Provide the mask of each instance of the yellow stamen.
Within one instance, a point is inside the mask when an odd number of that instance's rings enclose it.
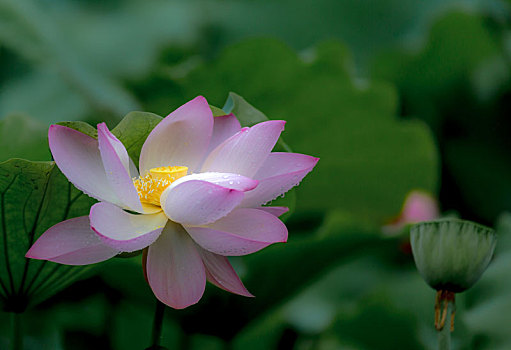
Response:
[[[144,176],[134,179],[133,178],[134,185],[138,193],[140,199],[142,203],[147,203],[160,206],[160,197],[162,193],[171,183],[187,174],[188,168],[184,166],[167,166],[165,167],[153,168]]]

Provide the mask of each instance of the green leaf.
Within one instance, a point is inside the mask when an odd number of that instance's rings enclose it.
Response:
[[[227,113],[223,110],[217,107],[210,105],[210,108],[212,112],[214,117],[227,115],[229,113]]]
[[[269,120],[261,111],[257,109],[247,102],[244,98],[233,92],[229,92],[229,94],[224,106],[223,109],[229,113],[233,113],[237,117],[243,127],[244,126],[249,127],[261,122]]]
[[[246,101],[244,98],[233,92],[229,92],[228,97],[224,105],[223,110],[236,116],[242,127],[250,127],[258,123],[270,120],[266,115]],[[295,190],[289,191],[283,196],[274,200],[267,205],[274,206],[283,206],[289,208],[289,212],[285,214],[281,217],[281,220],[286,221],[295,209],[296,205],[296,195]],[[284,142],[282,136],[281,136],[278,141],[274,151],[279,151],[292,152],[291,148]]]
[[[155,114],[147,112],[131,112],[126,115],[116,127],[112,129],[112,133],[123,143],[127,150],[129,155],[138,168],[139,158],[142,146],[149,134],[153,129],[163,118]]]
[[[163,118],[155,114],[147,112],[130,112],[110,131],[123,143],[126,148],[129,155],[138,168],[139,158],[142,146],[151,131]],[[58,124],[74,129],[92,137],[97,139],[97,130],[89,124],[81,121],[68,121],[66,122],[59,122]]]
[[[97,139],[97,129],[85,122],[81,121],[62,121],[64,122],[59,122],[56,124],[60,125],[79,131],[87,135]]]
[[[25,254],[40,235],[53,225],[67,219],[88,214],[90,207],[94,201],[72,186],[60,172],[53,162],[35,162],[19,159],[11,159],[0,164],[0,250],[2,254],[2,262],[0,266],[0,302],[3,310],[21,312],[27,307],[35,304],[49,297],[82,276],[91,268],[69,266],[38,260],[24,258]]]
[[[250,104],[242,97],[233,92],[229,92],[229,94],[224,106],[223,109],[229,113],[233,113],[237,118],[239,120],[242,127],[250,127],[256,124],[262,122],[270,120],[266,115],[254,107]],[[282,137],[280,137],[276,147],[286,152],[292,152],[291,148],[283,141]]]
[[[46,129],[43,125],[32,119],[23,115],[10,115],[0,121],[0,161],[6,160],[12,158],[25,158],[33,160],[50,160],[50,154],[47,142]]]

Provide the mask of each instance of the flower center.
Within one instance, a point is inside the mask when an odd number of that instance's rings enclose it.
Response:
[[[162,193],[171,183],[187,174],[188,168],[184,166],[167,166],[165,167],[153,168],[144,176],[138,178],[134,178],[133,182],[142,203],[146,203],[160,206],[160,197]]]

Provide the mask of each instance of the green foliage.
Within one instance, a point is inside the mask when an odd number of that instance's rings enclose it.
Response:
[[[406,194],[417,187],[436,194],[440,184],[439,158],[442,162],[441,201],[442,209],[458,211],[462,217],[491,224],[511,203],[511,169],[508,165],[510,72],[508,42],[509,6],[499,0],[487,2],[468,0],[400,1],[308,0],[201,2],[66,1],[0,0],[0,106],[0,144],[1,161],[16,157],[49,161],[45,127],[12,111],[20,111],[45,122],[84,119],[88,122],[60,122],[96,138],[95,123],[105,121],[112,126],[129,110],[141,109],[165,115],[199,94],[223,109],[211,107],[215,116],[233,112],[246,127],[269,118],[287,120],[283,137],[293,150],[322,158],[315,169],[297,189],[274,201],[271,205],[298,206],[295,215],[285,217],[290,234],[287,245],[276,245],[250,256],[230,259],[255,299],[234,296],[209,285],[200,303],[185,310],[167,310],[162,345],[170,349],[353,349],[433,349],[436,336],[433,325],[434,291],[427,287],[413,265],[406,229],[392,237],[381,237],[380,225],[398,214]],[[110,347],[114,349],[142,349],[148,346],[155,298],[143,276],[140,256],[107,261],[97,276],[61,290],[88,270],[24,259],[29,244],[48,227],[66,217],[85,215],[93,201],[74,189],[52,164],[12,160],[0,164],[0,207],[10,214],[0,217],[0,306],[20,311],[62,290],[59,295],[24,313],[25,349],[84,349]],[[495,259],[473,289],[456,297],[458,310],[453,338],[458,350],[510,349],[509,337],[511,240],[509,215],[503,215],[497,227],[499,235]],[[161,117],[152,113],[132,112],[111,130],[126,146],[131,157],[137,164],[142,143]],[[0,312],[0,348],[10,348],[9,314]],[[255,33],[280,38],[239,40]],[[291,151],[281,138],[275,150]],[[317,44],[323,38],[342,38],[345,46],[334,40]],[[8,268],[15,288],[12,294]]]
[[[59,122],[56,124],[60,125],[79,131],[87,135],[97,139],[97,129],[89,124],[85,122],[81,121],[62,121],[64,122]]]
[[[378,56],[373,65],[373,77],[390,81],[396,85],[403,101],[403,110],[424,120],[433,130],[441,147],[441,155],[445,165],[443,195],[451,201],[448,206],[463,209],[474,218],[489,223],[494,222],[501,212],[509,208],[511,169],[506,164],[510,149],[507,104],[511,77],[507,49],[497,24],[477,13],[452,12],[442,17],[433,24],[430,34],[423,48],[416,52],[396,50]]]
[[[127,150],[128,154],[134,162],[137,167],[142,146],[145,140],[154,127],[162,120],[162,117],[152,113],[144,112],[129,112],[116,127],[111,130],[114,135],[123,143]],[[97,130],[89,124],[81,121],[72,121],[70,122],[59,122],[58,124],[74,129],[97,139]]]
[[[245,327],[261,318],[270,310],[276,309],[290,297],[298,293],[336,265],[353,259],[362,252],[373,252],[385,247],[396,246],[396,241],[392,240],[383,241],[374,227],[361,228],[353,222],[340,224],[334,215],[322,229],[322,235],[309,235],[300,239],[296,238],[284,245],[274,245],[258,253],[232,261],[237,267],[247,287],[257,298],[245,298],[227,293],[213,286],[208,286],[205,295],[199,304],[185,310],[168,311],[188,333],[210,334],[229,340]],[[142,276],[138,260],[124,259],[111,262],[116,267],[108,266],[102,274],[107,283],[125,293],[133,300],[150,306],[153,298]],[[296,270],[299,265],[299,274]],[[217,317],[221,314],[222,318]]]
[[[139,158],[142,146],[147,137],[152,130],[163,118],[153,113],[141,112],[131,112],[124,117],[121,121],[111,132],[124,144],[129,155],[137,167],[138,167]]]
[[[230,90],[237,91],[273,119],[284,119],[288,122],[283,136],[295,151],[310,154],[321,158],[312,176],[308,177],[297,191],[299,198],[297,210],[323,211],[333,207],[382,221],[398,213],[403,199],[410,190],[420,188],[434,193],[437,189],[438,164],[436,148],[431,134],[425,125],[416,121],[401,121],[396,118],[397,98],[394,90],[386,83],[372,82],[363,87],[356,85],[350,77],[345,48],[333,42],[321,45],[313,55],[313,62],[307,63],[288,47],[276,40],[261,39],[243,42],[230,48],[212,62],[199,66],[183,79],[175,80],[180,84],[183,97],[172,104],[178,105],[193,97],[201,90],[212,104],[220,104]],[[247,105],[245,100],[231,94],[223,110],[244,111]],[[264,119],[264,115],[258,110],[251,109],[251,114],[247,115],[248,124]],[[159,110],[167,107],[158,105],[160,99],[149,99],[145,102],[148,109]]]
[[[261,122],[269,120],[269,118],[260,111],[251,105],[242,97],[236,94],[237,93],[230,92],[223,108],[227,113],[233,113],[238,119],[243,127],[249,127]],[[285,143],[281,137],[278,141],[275,151],[281,151],[292,152],[291,148]]]
[[[480,282],[474,286],[474,290],[468,295],[473,302],[465,313],[463,318],[472,334],[483,334],[488,338],[485,349],[505,349],[511,345],[507,324],[509,316],[511,312],[511,304],[509,300],[509,293],[511,293],[511,281],[509,278],[509,267],[511,263],[511,213],[505,212],[499,218],[496,227],[499,238],[494,260]]]
[[[475,104],[469,100],[475,97],[471,89],[474,83],[473,76],[476,69],[487,60],[500,53],[495,38],[479,16],[457,12],[453,12],[443,17],[434,24],[424,48],[418,54],[404,53],[400,51],[391,52],[381,55],[374,62],[373,77],[394,82],[397,86],[404,99],[404,103],[411,112],[427,121],[436,131],[439,126],[441,114],[447,107],[454,112],[455,108],[468,109],[466,105],[458,105],[459,99],[466,98],[470,107]],[[468,117],[459,111],[450,118],[455,119]]]
[[[93,200],[75,189],[60,172],[53,162],[34,162],[18,159],[11,159],[0,164],[0,198],[1,228],[0,251],[2,251],[2,263],[0,267],[0,299],[4,310],[19,312],[23,311],[27,306],[36,304],[54,294],[82,276],[91,267],[75,267],[62,265],[49,262],[25,258],[25,254],[38,237],[47,229],[57,223],[70,218],[87,214]]]
[[[22,115],[10,115],[0,121],[0,138],[1,142],[0,153],[0,161],[6,160],[10,158],[25,158],[35,160],[50,160],[50,153],[47,144],[46,132],[45,127],[34,120]]]
[[[334,324],[332,328],[336,335],[346,343],[354,345],[356,348],[388,350],[395,349],[397,344],[404,349],[424,349],[414,333],[416,326],[415,321],[411,312],[402,311],[388,299],[382,299],[381,297],[362,301],[363,303],[356,314],[341,314]],[[372,329],[371,336],[367,336],[367,329]]]
[[[0,203],[2,238],[0,245],[4,261],[0,267],[0,296],[3,310],[19,312],[48,298],[81,277],[90,267],[74,267],[23,257],[30,247],[45,230],[57,223],[76,216],[87,215],[94,200],[80,192],[66,179],[53,162],[33,162],[21,159],[11,159],[0,164],[1,179],[0,191],[1,199]],[[7,136],[1,140],[7,146],[3,148],[6,155],[22,155],[36,158],[43,151],[48,154],[44,129],[36,128],[30,119],[13,117],[2,121],[1,131]],[[112,131],[127,147],[129,155],[137,162],[142,145],[149,133],[162,118],[151,113],[131,112]],[[93,137],[97,137],[97,131],[85,122],[64,122],[60,124],[83,132]],[[27,137],[31,142],[25,142]],[[15,147],[19,142],[21,147]]]
[[[258,123],[269,120],[269,118],[263,113],[250,104],[242,97],[233,92],[230,92],[222,110],[226,113],[233,113],[238,119],[242,127],[250,127]],[[286,221],[295,209],[296,205],[296,193],[294,188],[282,196],[272,201],[269,205],[274,206],[283,206],[289,208],[289,211],[285,214],[281,216],[282,221]],[[285,143],[281,135],[276,145],[274,151],[288,152],[292,152],[291,148]]]

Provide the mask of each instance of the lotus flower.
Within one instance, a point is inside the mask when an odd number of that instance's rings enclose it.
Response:
[[[432,195],[420,190],[412,190],[406,197],[400,214],[387,225],[383,226],[383,232],[390,235],[399,233],[406,225],[426,221],[437,219],[440,215],[437,201],[433,197]]]
[[[213,118],[208,102],[202,97],[198,97],[179,108],[162,120],[151,132],[143,145],[140,156],[140,175],[122,143],[110,132],[104,122],[97,126],[98,135],[97,139],[70,128],[53,124],[49,130],[49,145],[56,164],[66,177],[79,189],[100,202],[91,207],[90,215],[67,220],[48,229],[25,255],[30,258],[42,259],[70,265],[84,265],[106,260],[122,252],[132,252],[147,248],[145,271],[149,285],[157,298],[169,306],[179,309],[197,303],[204,292],[206,280],[227,291],[245,296],[252,296],[242,283],[226,257],[250,254],[276,242],[286,242],[288,234],[286,227],[278,217],[288,208],[262,206],[296,186],[316,164],[319,159],[304,154],[271,152],[284,128],[285,121],[266,121],[248,128],[242,128],[233,114]]]

